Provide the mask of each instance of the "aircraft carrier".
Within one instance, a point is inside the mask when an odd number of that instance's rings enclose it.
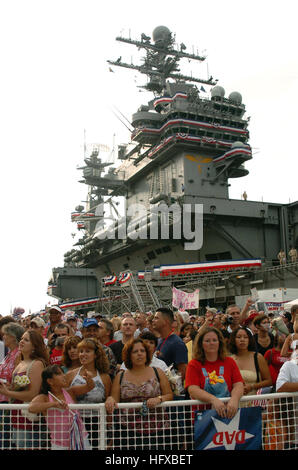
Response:
[[[288,257],[282,265],[276,257],[282,248],[287,255],[292,248],[298,249],[298,202],[285,204],[251,201],[245,195],[239,200],[229,198],[229,188],[233,180],[249,175],[245,163],[254,157],[249,142],[249,121],[240,91],[234,90],[228,93],[212,76],[203,79],[181,72],[182,62],[204,62],[205,56],[189,52],[183,43],[177,44],[174,34],[165,26],[157,26],[150,37],[144,32],[139,39],[116,37],[117,42],[137,48],[142,56],[138,64],[122,62],[122,57],[107,61],[111,68],[121,67],[133,70],[145,76],[143,88],[153,96],[149,101],[141,104],[130,119],[131,141],[118,147],[118,164],[113,165],[107,162],[100,146],[94,146],[83,158],[81,183],[88,186],[88,199],[85,205],[78,204],[70,217],[83,237],[64,256],[64,267],[53,268],[48,287],[48,294],[56,298],[63,307],[79,309],[95,309],[111,314],[128,309],[152,310],[159,305],[171,305],[171,294],[173,285],[188,291],[200,288],[200,305],[225,306],[239,296],[247,296],[254,285],[260,289],[297,287],[297,261]]]

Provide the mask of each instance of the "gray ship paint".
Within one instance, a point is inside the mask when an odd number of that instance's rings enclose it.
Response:
[[[121,217],[121,225],[119,230],[116,221],[105,218],[103,204],[97,206],[95,214],[100,220],[95,228],[93,237],[102,240],[106,239],[115,240],[124,240],[128,238],[132,240],[148,240],[171,240],[169,239],[179,240],[184,239],[193,241],[184,243],[184,250],[197,250],[201,248],[203,244],[203,204],[183,204],[182,207],[176,203],[169,206],[164,203],[152,208],[150,212],[145,205],[139,204],[131,204],[127,211],[127,216]],[[103,220],[108,223],[107,229],[103,229]],[[194,220],[194,229],[192,229],[192,223]]]

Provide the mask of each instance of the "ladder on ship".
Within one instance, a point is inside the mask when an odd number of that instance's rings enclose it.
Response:
[[[151,273],[145,273],[144,280],[137,280],[134,273],[130,272],[129,286],[132,296],[134,299],[137,307],[140,311],[155,310],[161,306],[162,302],[153,285],[151,277]],[[123,288],[128,289],[124,287],[124,285]]]
[[[145,311],[145,306],[141,295],[138,288],[133,272],[130,272],[131,276],[130,277],[130,281],[131,291],[136,303],[139,310],[143,312]]]
[[[146,273],[145,276],[145,284],[152,301],[152,303],[155,309],[159,308],[161,303],[155,291],[151,281],[151,278],[149,279],[146,278]]]

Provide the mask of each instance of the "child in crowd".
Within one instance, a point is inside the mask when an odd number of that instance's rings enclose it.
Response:
[[[88,372],[84,373],[84,377],[86,384],[74,386],[67,389],[67,383],[65,375],[59,365],[51,365],[44,369],[42,373],[42,379],[41,394],[35,397],[30,403],[29,408],[29,413],[40,413],[44,414],[51,434],[51,450],[91,450],[90,444],[88,440],[88,436],[78,411],[70,409],[68,405],[76,402],[76,396],[87,393],[94,388],[94,383]]]

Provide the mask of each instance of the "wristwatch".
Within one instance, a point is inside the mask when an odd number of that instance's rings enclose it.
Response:
[[[164,402],[163,401],[162,396],[160,395],[157,397],[160,399],[160,403]]]

